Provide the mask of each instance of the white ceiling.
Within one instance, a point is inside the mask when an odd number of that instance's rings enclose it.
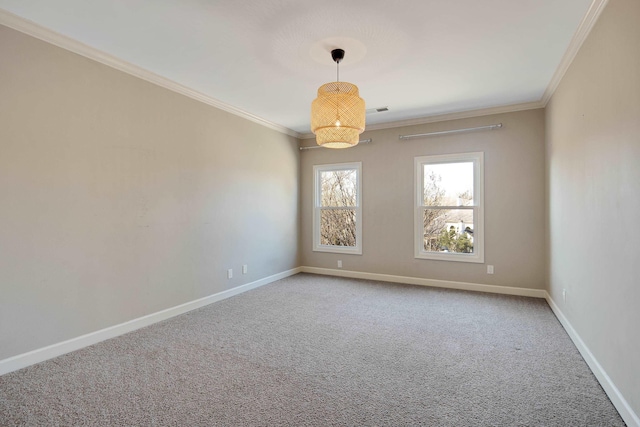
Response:
[[[332,48],[341,47],[347,52],[340,66],[340,79],[358,85],[368,108],[389,106],[390,112],[367,115],[368,125],[478,109],[540,101],[593,0],[238,0],[234,1],[206,0],[0,0],[0,8],[166,78],[262,119],[301,133],[309,133],[309,106],[321,84],[335,80],[336,70],[329,53]]]

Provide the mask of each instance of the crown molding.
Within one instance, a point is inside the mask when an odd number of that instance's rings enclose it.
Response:
[[[180,84],[165,77],[159,75],[85,44],[0,8],[0,24],[82,56],[164,88],[183,95],[208,105],[293,137],[300,138],[300,133],[278,124],[269,121]]]
[[[293,137],[301,139],[311,139],[316,136],[312,133],[301,133],[262,118],[216,99],[104,52],[18,16],[0,8],[0,24],[34,37],[67,50],[180,94]],[[607,4],[609,0],[593,0],[574,35],[542,97],[539,101],[433,115],[419,118],[383,123],[367,126],[367,131],[386,129],[496,114],[542,108],[546,106],[588,35]]]
[[[523,103],[469,110],[435,115],[412,119],[403,120],[376,124],[367,126],[364,132],[379,130],[432,123],[468,118],[521,111],[542,108],[544,107],[541,101]],[[316,137],[313,133],[306,133],[301,135],[300,139],[311,139]]]
[[[608,0],[593,0],[587,12],[580,23],[568,47],[563,56],[543,95],[541,101],[544,107],[547,105],[562,79],[572,63],[581,47],[591,31],[608,2]]]

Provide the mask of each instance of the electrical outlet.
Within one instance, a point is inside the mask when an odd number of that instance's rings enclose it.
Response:
[[[337,263],[338,268],[342,268],[342,260],[338,260]]]
[[[494,274],[494,266],[492,265],[487,265],[487,274]]]
[[[228,269],[227,273],[228,279],[231,279],[233,276],[233,269]]]
[[[242,267],[242,274],[247,274],[248,270],[248,265],[246,264],[245,263]]]
[[[562,293],[563,302],[566,302],[566,298],[567,292],[565,288],[564,290],[563,288]]]

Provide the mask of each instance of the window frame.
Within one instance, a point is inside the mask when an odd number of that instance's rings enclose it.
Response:
[[[317,165],[313,166],[314,181],[313,204],[313,251],[318,252],[324,252],[360,255],[362,254],[362,181],[362,162],[345,163]],[[321,245],[320,232],[321,211],[324,209],[335,209],[337,208],[355,209],[356,221],[356,246],[350,247],[345,246]],[[339,171],[342,170],[356,170],[356,206],[352,207],[322,207],[321,202],[321,181],[320,176],[321,172]]]
[[[414,257],[418,259],[478,263],[484,263],[484,152],[469,152],[452,154],[420,156],[414,158]],[[468,207],[454,206],[437,206],[442,209],[466,209],[473,210],[474,221],[473,226],[474,253],[470,254],[465,253],[431,252],[424,250],[424,210],[429,207],[424,204],[424,166],[430,164],[462,163],[463,162],[473,162],[473,205]]]

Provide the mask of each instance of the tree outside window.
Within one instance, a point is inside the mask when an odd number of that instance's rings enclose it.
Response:
[[[467,153],[453,155],[417,157],[415,161],[417,195],[416,200],[416,258],[479,262],[483,262],[482,239],[482,218],[483,214],[482,197],[482,153]]]
[[[314,250],[319,251],[351,253],[361,253],[361,236],[360,176],[361,166],[359,162],[349,164],[327,165],[314,166],[315,180],[314,236]]]

